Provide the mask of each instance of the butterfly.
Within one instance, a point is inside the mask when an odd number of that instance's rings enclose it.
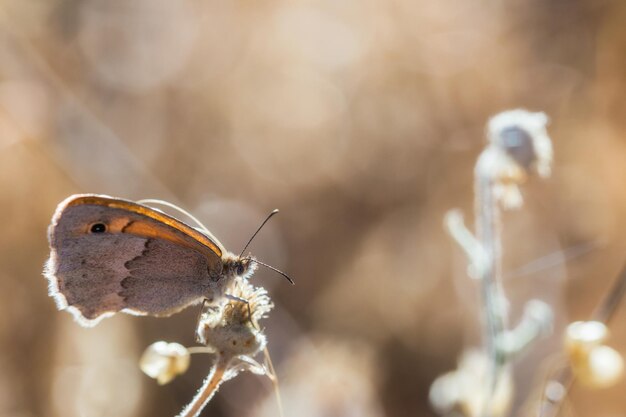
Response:
[[[70,196],[57,207],[48,230],[50,256],[43,270],[49,284],[49,295],[53,297],[59,310],[67,310],[83,326],[93,326],[102,319],[119,312],[137,315],[168,316],[198,302],[218,303],[226,298],[237,299],[226,293],[236,277],[249,278],[259,264],[274,270],[293,282],[286,274],[250,256],[242,256],[246,248],[267,221],[278,211],[274,210],[258,228],[239,255],[230,252],[205,228],[198,230],[169,215],[140,203],[103,195],[84,194]]]

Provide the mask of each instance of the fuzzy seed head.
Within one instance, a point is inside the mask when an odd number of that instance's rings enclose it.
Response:
[[[248,301],[231,300],[220,308],[218,312],[213,311],[202,315],[199,321],[197,330],[198,340],[205,345],[213,347],[220,355],[241,356],[253,356],[265,347],[266,343],[265,335],[258,327],[258,321],[265,316],[274,307],[265,289],[261,288],[255,288],[246,280],[237,278],[230,290],[230,295]]]

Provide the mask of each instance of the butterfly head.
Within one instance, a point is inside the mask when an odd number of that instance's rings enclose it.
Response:
[[[257,267],[256,263],[254,259],[255,258],[247,257],[231,256],[233,257],[227,257],[224,261],[224,272],[227,277],[241,277],[245,279],[249,278],[256,269]]]
[[[237,276],[245,279],[249,278],[256,269],[258,265],[268,268],[278,273],[283,276],[292,284],[294,284],[293,280],[283,272],[251,256],[243,257],[243,254],[253,239],[272,216],[279,212],[277,210],[273,210],[263,222],[248,241],[241,252],[238,256],[231,254],[227,255],[224,259],[224,266],[225,276],[233,278]]]

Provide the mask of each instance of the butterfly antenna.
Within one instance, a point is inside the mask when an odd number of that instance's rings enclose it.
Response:
[[[253,258],[249,258],[249,260],[263,266],[268,268],[278,273],[284,277],[293,285],[295,285],[295,282],[285,273],[281,271],[276,268],[262,262],[258,260]]]
[[[278,209],[274,209],[267,217],[258,228],[246,244],[239,255],[239,257],[241,257],[249,245],[255,237],[267,222],[268,222],[270,218],[279,212],[279,210]]]

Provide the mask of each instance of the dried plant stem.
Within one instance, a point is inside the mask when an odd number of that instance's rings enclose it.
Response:
[[[187,349],[190,355],[191,354],[211,354],[215,353],[215,349],[205,346],[194,346],[192,347],[188,347]]]
[[[477,163],[475,175],[476,187],[475,193],[476,197],[476,234],[486,257],[486,262],[480,273],[481,291],[483,302],[483,335],[484,343],[490,362],[486,383],[489,388],[486,392],[486,397],[483,402],[482,416],[490,416],[490,401],[496,388],[504,360],[498,351],[497,344],[498,337],[506,330],[506,312],[507,308],[501,282],[501,220],[500,211],[495,193],[495,184],[493,176],[489,152],[488,150],[482,154]]]
[[[279,417],[284,417],[284,411],[282,405],[282,400],[280,392],[279,385],[276,373],[268,350],[266,345],[263,352],[265,357],[267,367],[270,373],[268,375],[272,382],[275,396],[279,413]]]
[[[626,290],[626,266],[625,264],[612,286],[598,306],[592,315],[593,320],[600,321],[606,324],[610,321],[624,297]]]
[[[544,390],[538,411],[538,416],[543,417],[556,417],[560,412],[562,405],[570,390],[575,380],[575,377],[569,366],[559,370],[555,376],[546,382]],[[592,315],[592,320],[599,321],[608,324],[619,306],[626,293],[626,265],[625,265],[613,284],[594,311]],[[548,387],[553,387],[555,386],[560,387],[562,394],[556,398],[552,398],[545,392]]]
[[[219,355],[215,364],[196,395],[188,405],[183,410],[177,417],[197,417],[212,397],[217,391],[223,380],[224,375],[230,362],[230,357],[226,357]]]

